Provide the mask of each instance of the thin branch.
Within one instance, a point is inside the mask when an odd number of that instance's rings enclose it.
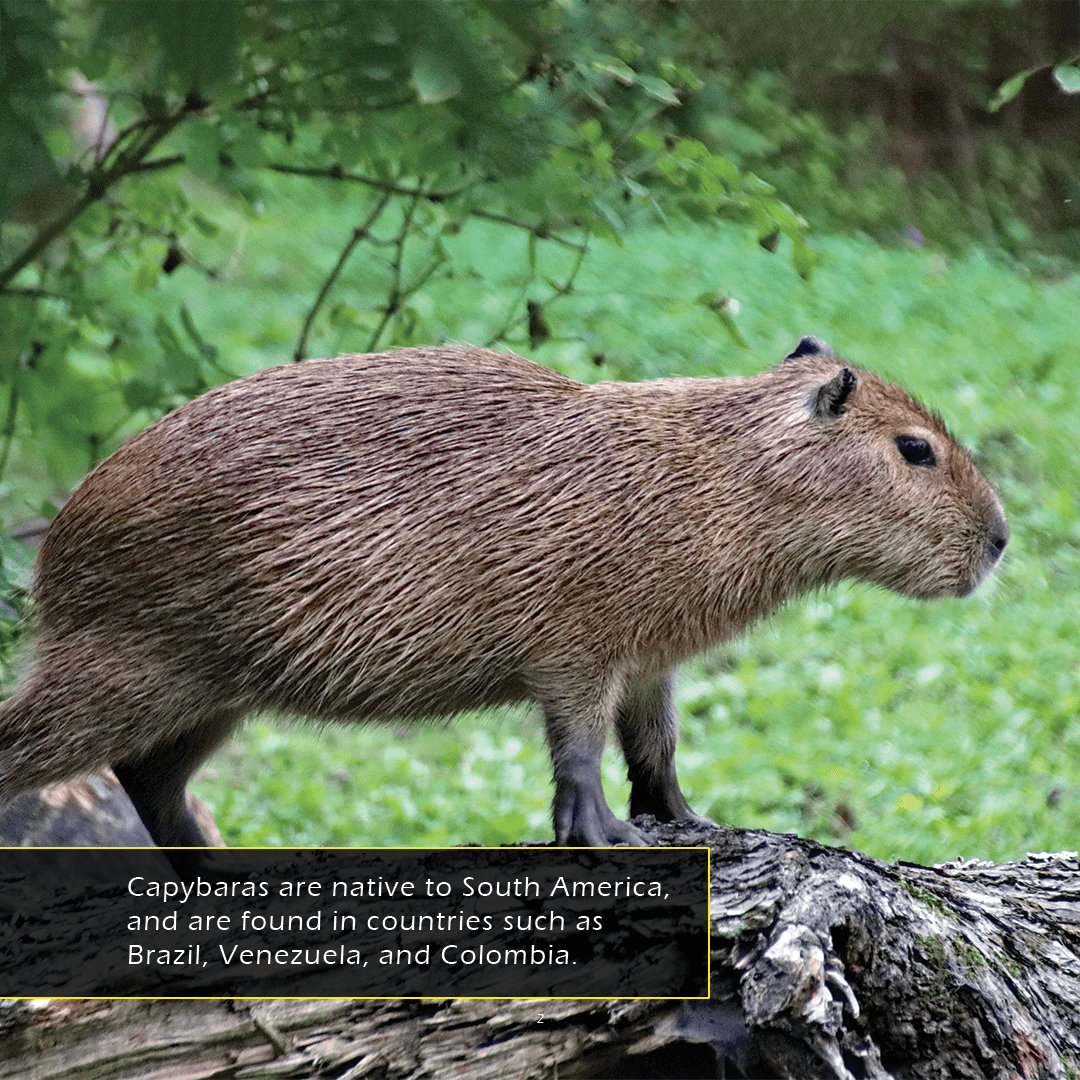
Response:
[[[369,340],[366,351],[373,352],[387,325],[400,308],[402,298],[401,285],[404,251],[405,245],[417,206],[423,196],[423,192],[417,192],[404,211],[401,227],[395,239],[395,253],[391,265],[392,279],[382,317],[376,329]]]
[[[369,231],[388,204],[391,198],[391,193],[385,193],[363,223],[353,228],[352,233],[330,273],[327,277],[306,316],[293,356],[294,363],[303,360],[306,354],[307,341],[314,321],[326,298],[355,247],[361,240],[368,236]]]
[[[19,287],[9,287],[4,293],[7,297],[33,299],[52,299],[64,301],[68,301],[72,298],[66,294],[39,288]]]
[[[285,174],[356,182],[380,191],[408,198],[415,198],[438,203],[457,197],[467,191],[470,185],[463,185],[457,188],[427,191],[422,188],[409,187],[393,182],[380,180],[350,172],[338,163],[324,167],[308,167],[288,165],[284,163],[270,163],[269,169]],[[583,246],[552,231],[543,223],[532,223],[484,209],[474,208],[469,211],[471,216],[511,226],[532,233],[539,239],[547,239],[580,252]]]
[[[96,168],[88,174],[87,179],[92,189],[98,177],[122,170],[125,175],[148,154],[155,144],[186,115],[196,110],[197,106],[185,101],[175,114],[159,118],[144,116],[133,122],[118,133],[96,162]]]
[[[44,350],[44,346],[39,342],[34,342],[27,353],[22,354],[15,362],[9,390],[7,406],[3,425],[0,431],[0,477],[6,469],[15,433],[17,412],[19,401],[18,368],[24,363],[32,364]]]
[[[139,133],[146,130],[147,125],[151,122],[149,118],[144,116],[128,125],[116,133],[111,142],[100,154],[95,163],[97,171],[102,171],[112,168],[111,159],[120,156],[121,150],[125,143]]]
[[[0,271],[0,293],[4,293],[11,281],[28,265],[35,261],[55,239],[62,235],[86,209],[103,198],[107,191],[123,178],[146,168],[159,168],[164,166],[156,162],[147,163],[142,159],[192,110],[186,102],[174,113],[158,120],[149,122],[138,131],[139,125],[134,125],[119,135],[107,152],[106,157],[129,132],[137,132],[132,144],[117,153],[111,165],[100,164],[87,175],[87,190],[71,207],[41,228],[20,255]],[[159,160],[168,164],[176,163],[167,158]]]
[[[281,163],[270,163],[268,167],[274,171],[286,174],[355,182],[385,193],[410,198],[421,198],[427,201],[438,203],[455,197],[467,190],[468,185],[450,189],[427,191],[422,188],[413,188],[349,172],[340,163],[321,168],[294,166]]]
[[[481,209],[473,209],[469,211],[472,216],[511,226],[532,233],[539,239],[548,239],[582,253],[587,249],[587,245],[568,240],[556,233],[552,232],[542,223],[534,224],[509,217],[509,216]]]
[[[16,417],[19,400],[18,380],[13,378],[9,391],[7,407],[3,427],[0,431],[0,477],[5,472],[15,432]]]
[[[519,307],[526,298],[529,289],[535,281],[535,273],[523,279],[520,290],[509,307],[505,321],[489,338],[485,343],[485,347],[492,348],[498,341],[503,340],[511,329],[522,321],[517,314]]]
[[[42,252],[58,237],[65,232],[81,213],[100,198],[103,192],[99,193],[91,189],[71,206],[67,212],[57,217],[48,225],[39,231],[25,249],[7,267],[0,271],[0,293],[6,292],[7,286],[26,266],[35,261]]]
[[[574,264],[562,285],[553,285],[551,293],[540,304],[545,307],[561,297],[568,296],[573,292],[574,282],[581,268],[588,250],[588,237],[583,243],[573,245],[579,252]],[[521,301],[524,297],[531,282],[535,277],[535,273],[525,284],[511,307],[510,312],[501,328],[489,337],[486,346],[490,347],[500,340],[504,340],[511,329],[527,321],[529,315],[514,315]]]
[[[400,291],[398,297],[398,310],[420,290],[435,274],[442,265],[447,261],[448,257],[445,253],[440,254],[436,253],[431,259],[427,266],[421,271],[407,288]]]
[[[180,154],[171,155],[171,156],[138,163],[133,166],[126,171],[125,175],[132,175],[145,172],[160,170],[184,163],[186,159],[184,155]]]

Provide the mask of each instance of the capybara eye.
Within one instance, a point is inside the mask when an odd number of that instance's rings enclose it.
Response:
[[[936,458],[932,448],[927,440],[915,436],[897,435],[894,441],[899,451],[906,461],[913,465],[931,467],[936,465]]]

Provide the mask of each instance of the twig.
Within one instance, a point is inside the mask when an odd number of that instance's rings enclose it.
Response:
[[[140,162],[127,169],[124,175],[131,175],[145,172],[161,170],[175,165],[184,163],[186,159],[184,155],[180,154],[176,154],[168,157],[160,158],[149,161]]]
[[[402,226],[394,240],[395,251],[391,266],[391,283],[386,303],[379,324],[369,340],[366,351],[373,352],[387,325],[400,308],[402,297],[401,286],[404,250],[417,206],[423,196],[423,192],[417,191],[403,212]]]
[[[587,249],[587,245],[568,240],[557,233],[549,231],[543,223],[533,224],[515,219],[505,215],[481,209],[473,209],[469,212],[472,216],[511,226],[531,233],[539,239],[548,239],[582,253]]]
[[[338,164],[320,168],[287,165],[283,163],[270,163],[268,167],[274,171],[286,174],[355,182],[388,194],[420,199],[438,203],[455,197],[467,190],[467,185],[452,189],[425,191],[421,188],[413,188],[392,182],[379,180],[347,171],[344,167]]]
[[[19,398],[18,385],[17,379],[13,378],[9,391],[7,407],[3,428],[0,432],[0,476],[2,476],[6,468],[15,432],[15,422]]]
[[[468,190],[469,184],[455,188],[426,191],[421,187],[411,187],[350,172],[339,164],[319,168],[288,165],[284,163],[272,163],[268,166],[272,171],[293,175],[355,182],[389,194],[439,203],[455,198]],[[503,214],[478,208],[468,211],[471,216],[507,225],[532,233],[539,239],[547,239],[575,250],[582,250],[582,245],[567,239],[550,229],[543,222],[535,223],[519,220]]]
[[[433,254],[424,268],[418,272],[411,282],[406,286],[402,284],[402,264],[404,249],[412,216],[411,211],[403,223],[402,230],[393,242],[398,249],[394,261],[394,277],[380,324],[370,339],[367,347],[370,352],[375,348],[379,339],[392,318],[401,311],[403,305],[411,299],[435,274],[447,260],[448,256],[435,244]]]
[[[579,253],[575,262],[564,282],[560,285],[553,285],[551,294],[542,301],[541,306],[546,306],[559,298],[572,294],[574,282],[581,268],[588,250],[588,235],[582,244],[573,245]],[[509,330],[527,320],[528,315],[514,315],[518,307],[535,275],[535,273],[525,284],[512,306],[505,322],[486,342],[486,346],[490,347],[500,340],[504,340]]]
[[[0,293],[4,293],[11,281],[28,265],[35,261],[57,237],[64,233],[87,208],[103,198],[107,191],[119,181],[130,174],[150,168],[159,168],[176,163],[171,157],[148,163],[142,159],[192,110],[186,101],[176,112],[158,120],[133,125],[120,134],[106,152],[104,159],[86,177],[87,191],[63,213],[41,228],[20,255],[0,271]],[[104,164],[117,147],[130,133],[136,135],[130,146],[116,152],[113,162],[108,165]]]
[[[51,299],[67,301],[71,298],[66,294],[45,289],[24,287],[9,287],[5,292],[6,296],[15,298],[38,299]]]
[[[6,468],[16,428],[16,419],[19,400],[18,366],[24,362],[32,364],[44,350],[42,342],[34,342],[27,353],[16,359],[16,370],[13,371],[3,426],[0,430],[0,476],[2,476]]]
[[[390,201],[391,193],[385,193],[363,223],[353,228],[352,233],[330,273],[327,277],[306,316],[293,356],[293,361],[297,362],[305,358],[309,334],[314,321],[326,298],[355,247],[361,240],[368,236],[369,231]]]
[[[503,339],[513,326],[520,322],[520,318],[516,314],[521,304],[526,298],[528,291],[535,281],[535,273],[524,279],[524,280],[518,293],[509,307],[507,316],[503,324],[489,338],[485,343],[485,347],[490,348]]]

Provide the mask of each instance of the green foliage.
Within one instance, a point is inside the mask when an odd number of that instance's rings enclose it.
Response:
[[[990,102],[988,107],[991,112],[996,112],[1004,105],[1018,96],[1031,76],[1037,71],[1042,70],[1039,65],[1024,70],[1010,77],[998,88]],[[1069,94],[1080,93],[1080,68],[1072,64],[1060,64],[1053,67],[1053,78],[1062,91]]]
[[[1061,271],[1061,255],[1074,265],[1079,255],[1077,111],[1064,96],[1078,85],[1075,29],[1052,18],[1050,8],[1004,0],[978,4],[949,0],[914,4],[896,0],[715,0],[707,4],[667,5],[668,30],[681,42],[674,55],[684,64],[709,72],[700,91],[684,97],[677,121],[682,129],[767,180],[817,228],[861,230],[888,244],[916,238],[957,252],[973,238],[1000,246],[1034,266]],[[995,114],[1027,88],[1022,100]]]
[[[1053,69],[1053,76],[1059,87],[1066,93],[1071,94],[1080,93],[1080,68],[1074,64],[1058,65]]]
[[[233,75],[239,43],[242,9],[240,4],[225,0],[209,4],[195,0],[172,0],[165,4],[152,0],[127,0],[121,4],[104,4],[99,12],[97,33],[91,41],[86,60],[79,65],[88,78],[104,77],[111,66],[111,55],[118,44],[131,43],[137,46],[147,64],[144,70],[148,85],[158,92],[173,88],[181,93],[206,91]]]
[[[515,843],[528,836],[541,836],[550,830],[546,751],[536,732],[515,716],[495,720],[480,717],[464,731],[425,726],[410,729],[370,728],[359,730],[292,731],[256,723],[202,770],[195,788],[210,801],[230,843],[249,845],[435,846],[468,843],[483,835],[490,844]]]
[[[307,355],[311,336],[346,330],[356,347],[368,350],[426,340],[414,301],[428,283],[455,275],[447,243],[467,222],[482,219],[529,240],[573,251],[575,260],[556,283],[533,268],[493,341],[542,318],[545,305],[569,292],[592,239],[616,241],[642,217],[674,223],[736,213],[753,220],[760,235],[789,237],[795,271],[807,277],[814,261],[799,219],[767,185],[689,137],[677,138],[666,112],[697,84],[693,73],[636,44],[636,23],[622,7],[574,3],[448,4],[433,0],[365,3],[301,0],[291,4],[138,0],[120,5],[83,0],[0,0],[0,20],[8,46],[0,73],[0,148],[7,146],[0,198],[7,219],[0,237],[0,392],[9,394],[8,424],[0,434],[0,469],[14,466],[13,442],[30,439],[58,494],[122,437],[234,372],[196,304],[179,295],[167,308],[154,302],[176,274],[192,289],[226,279],[238,255],[237,230],[260,230],[285,189],[298,200],[337,204],[339,215],[309,255],[309,237],[292,235],[293,262],[306,283],[306,309],[293,311],[295,360]],[[280,185],[282,173],[305,179],[304,195]],[[211,244],[228,216],[230,247]],[[342,273],[355,284],[350,295],[341,291]]]
[[[977,141],[968,170],[905,171],[894,159],[905,138],[869,113],[843,120],[797,106],[793,84],[775,70],[757,70],[717,91],[709,109],[693,123],[694,132],[709,146],[722,147],[727,158],[739,167],[767,180],[787,203],[802,208],[813,228],[825,231],[859,231],[889,245],[926,243],[958,254],[975,240],[992,242],[1035,269],[1054,273],[1069,271],[1052,252],[1073,250],[1067,233],[1048,230],[1032,217],[1032,208],[1048,203],[1047,190],[1076,183],[1079,166],[1074,148],[1043,147],[1036,152],[1026,142],[1004,139]]]

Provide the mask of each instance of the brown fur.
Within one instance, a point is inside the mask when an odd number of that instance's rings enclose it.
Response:
[[[849,577],[919,597],[967,594],[992,570],[1008,531],[996,496],[940,422],[897,387],[836,359],[814,339],[773,371],[751,377],[582,385],[521,358],[463,346],[311,361],[272,369],[210,391],[134,437],[90,474],[55,520],[39,554],[35,595],[42,627],[36,662],[16,695],[0,707],[0,803],[16,792],[112,763],[159,844],[201,843],[181,798],[188,775],[248,712],[260,709],[329,720],[413,719],[531,698],[544,709],[556,778],[555,822],[558,841],[595,844],[639,838],[606,807],[599,780],[599,751],[615,726],[629,764],[633,813],[691,816],[675,778],[671,673],[681,659],[739,633],[790,597]],[[937,456],[934,467],[910,464],[896,448],[897,433],[923,437]]]

